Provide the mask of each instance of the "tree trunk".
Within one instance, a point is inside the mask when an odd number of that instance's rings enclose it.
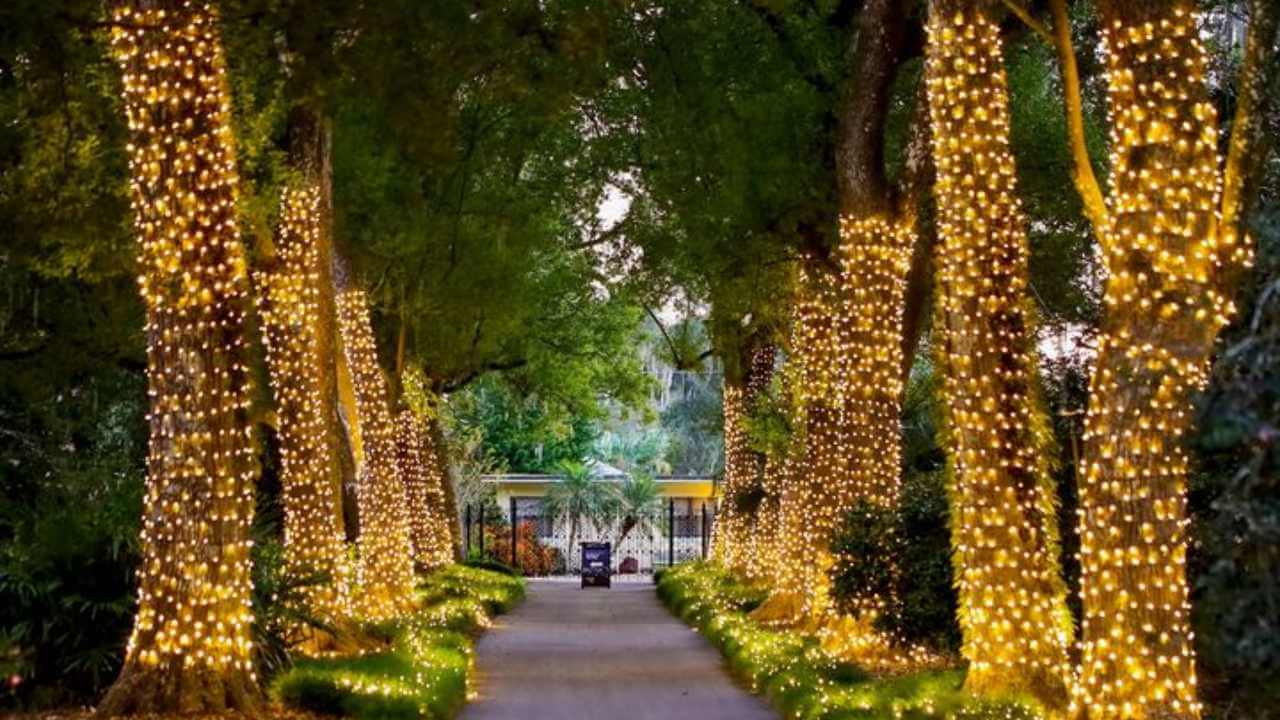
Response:
[[[420,568],[427,571],[437,568],[454,560],[453,537],[449,526],[454,523],[447,514],[445,496],[442,484],[444,478],[429,437],[424,430],[421,421],[412,409],[404,409],[398,417],[398,442],[400,466],[405,486],[415,563]]]
[[[1083,593],[1082,666],[1075,701],[1079,715],[1091,718],[1148,717],[1199,717],[1186,571],[1186,455],[1181,443],[1191,421],[1190,396],[1204,384],[1215,337],[1231,313],[1228,280],[1248,256],[1234,226],[1216,227],[1215,212],[1221,183],[1216,150],[1218,123],[1206,81],[1206,62],[1192,5],[1145,0],[1111,1],[1101,5],[1108,51],[1108,90],[1113,119],[1111,155],[1112,189],[1103,251],[1108,271],[1105,306],[1084,437],[1084,473],[1080,480],[1082,589]]]
[[[713,532],[711,554],[714,559],[729,567],[741,570],[752,576],[757,575],[757,562],[745,551],[754,519],[740,508],[745,494],[758,491],[764,466],[764,456],[749,447],[744,425],[745,415],[750,412],[760,394],[766,390],[773,374],[776,347],[753,336],[741,353],[747,360],[738,364],[741,368],[740,377],[725,376],[723,395],[725,465],[722,489],[722,509]]]
[[[288,139],[290,163],[299,171],[305,182],[316,189],[319,200],[317,213],[316,240],[319,258],[317,271],[323,280],[317,284],[318,323],[316,327],[317,362],[314,371],[318,377],[320,411],[327,443],[334,457],[332,468],[335,500],[332,509],[339,527],[346,527],[346,506],[354,503],[354,496],[348,489],[355,487],[355,464],[350,457],[351,450],[339,417],[338,406],[337,364],[342,360],[336,341],[336,314],[333,285],[330,280],[334,259],[331,146],[332,142],[332,128],[329,119],[302,104],[293,110],[288,121]]]
[[[413,562],[404,486],[400,473],[395,429],[389,405],[386,380],[378,363],[367,298],[361,290],[346,290],[337,296],[337,313],[344,351],[350,371],[364,454],[358,495],[361,527],[359,542],[363,612],[366,617],[377,620],[395,617],[412,601],[413,579]]]
[[[427,420],[427,438],[430,444],[430,450],[434,460],[434,466],[437,470],[438,481],[444,497],[444,514],[447,519],[452,541],[453,555],[456,561],[462,560],[461,525],[461,516],[458,509],[455,483],[448,452],[448,444],[443,428],[437,413],[432,413]]]
[[[263,269],[256,275],[261,325],[277,412],[285,522],[284,542],[286,571],[292,578],[305,578],[321,574],[329,578],[328,582],[307,585],[303,590],[310,612],[332,623],[350,615],[345,543],[335,464],[321,398],[325,395],[324,375],[317,370],[324,363],[317,337],[321,323],[318,299],[322,276],[317,238],[320,220],[317,186],[305,182],[285,188],[274,256],[262,260]]]
[[[225,66],[216,17],[203,5],[149,2],[121,6],[112,35],[112,51],[124,74],[124,104],[130,127],[131,193],[139,242],[140,287],[147,311],[150,446],[142,525],[138,609],[122,672],[98,709],[102,715],[255,712],[262,701],[254,676],[251,631],[250,527],[254,505],[253,485],[257,470],[247,413],[249,377],[245,359],[245,323],[248,295],[245,255],[235,221],[236,168]]]
[[[1025,309],[1028,253],[1024,218],[1019,209],[1014,161],[1009,149],[1008,101],[999,26],[981,5],[965,0],[934,0],[931,7],[926,74],[932,120],[941,249],[939,273],[942,356],[945,387],[953,550],[968,690],[992,696],[1029,692],[1054,712],[1066,710],[1069,672],[1068,649],[1074,633],[1059,565],[1055,485],[1045,464],[1044,441],[1035,428],[1048,426],[1036,397],[1034,335]]]

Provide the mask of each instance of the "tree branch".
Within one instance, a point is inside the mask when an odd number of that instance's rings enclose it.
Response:
[[[663,324],[651,307],[646,303],[642,303],[642,306],[650,318],[655,324],[659,330],[671,353],[673,362],[677,369],[680,369],[681,361],[679,350]]]
[[[1053,35],[1047,27],[1033,16],[1016,0],[1002,0],[1003,5],[1007,8],[1045,42],[1052,47],[1055,45],[1055,40]]]
[[[899,0],[867,0],[858,14],[853,58],[837,106],[838,127],[835,152],[840,211],[844,216],[859,217],[887,211],[891,199],[884,171],[884,133],[891,87],[902,49],[904,32],[904,4]]]
[[[1050,0],[1054,21],[1053,46],[1056,50],[1063,79],[1063,95],[1068,134],[1068,140],[1073,162],[1072,178],[1084,206],[1084,211],[1090,222],[1095,236],[1101,245],[1105,245],[1105,233],[1109,223],[1109,215],[1104,197],[1094,172],[1088,150],[1084,124],[1081,86],[1077,62],[1072,44],[1070,19],[1067,14],[1066,0]]]
[[[1259,145],[1267,145],[1274,140],[1263,133],[1264,119],[1270,99],[1266,92],[1275,71],[1273,60],[1276,51],[1278,19],[1280,15],[1274,0],[1252,0],[1250,27],[1237,90],[1237,106],[1232,126],[1227,158],[1224,169],[1220,221],[1223,228],[1233,229],[1249,209],[1247,200],[1256,187],[1262,158],[1267,154]]]
[[[526,366],[529,362],[524,358],[513,358],[508,360],[489,362],[474,368],[457,377],[439,383],[440,392],[444,393],[455,392],[484,374],[490,372],[497,372],[513,370]]]
[[[910,123],[905,165],[898,189],[897,206],[899,221],[910,224],[914,228],[910,267],[906,276],[901,343],[901,374],[905,391],[927,316],[933,272],[932,258],[937,242],[936,225],[920,223],[920,207],[926,202],[934,182],[935,170],[930,144],[931,136],[927,83],[922,76],[918,85]]]
[[[714,348],[709,349],[700,354],[694,361],[690,362],[683,357],[678,347],[659,318],[651,307],[646,303],[641,303],[645,311],[658,328],[671,353],[673,366],[676,370],[685,371],[691,370],[698,366],[702,361],[714,354]]]
[[[615,240],[622,235],[625,220],[618,220],[613,226],[594,237],[594,238],[570,245],[567,249],[570,251],[577,251],[589,249]]]

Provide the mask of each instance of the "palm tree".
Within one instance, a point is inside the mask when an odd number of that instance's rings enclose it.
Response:
[[[581,524],[584,519],[596,524],[613,514],[616,503],[616,492],[610,483],[597,482],[595,472],[583,462],[566,461],[560,465],[561,476],[549,489],[544,499],[544,508],[548,515],[558,521],[567,517],[570,526],[568,567],[572,567],[575,546]]]
[[[658,516],[661,510],[661,501],[659,488],[655,479],[647,473],[637,471],[628,476],[619,488],[617,501],[618,507],[618,514],[622,521],[620,532],[615,544],[619,548],[631,530],[638,528],[643,531],[651,528],[653,522]]]

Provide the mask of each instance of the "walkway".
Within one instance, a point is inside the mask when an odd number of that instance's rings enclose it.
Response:
[[[660,605],[652,583],[615,583],[611,589],[595,588],[580,589],[577,583],[558,580],[530,580],[528,598],[510,615],[502,616],[478,642],[478,698],[465,707],[460,720],[571,720],[582,718],[613,720],[674,720],[684,718],[703,720],[753,720],[777,717],[766,704],[732,682],[717,651]]]

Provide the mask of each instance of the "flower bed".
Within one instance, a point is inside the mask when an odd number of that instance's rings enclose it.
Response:
[[[746,615],[766,598],[766,589],[747,584],[715,565],[693,561],[659,573],[656,578],[659,596],[672,612],[699,631],[722,652],[733,672],[748,683],[753,692],[764,694],[785,716],[807,720],[829,720],[863,718],[986,720],[1034,720],[1040,716],[1021,698],[998,701],[978,699],[961,691],[964,674],[962,670],[926,671],[890,677],[874,677],[861,668],[825,654],[814,638],[796,631],[762,627]]]

